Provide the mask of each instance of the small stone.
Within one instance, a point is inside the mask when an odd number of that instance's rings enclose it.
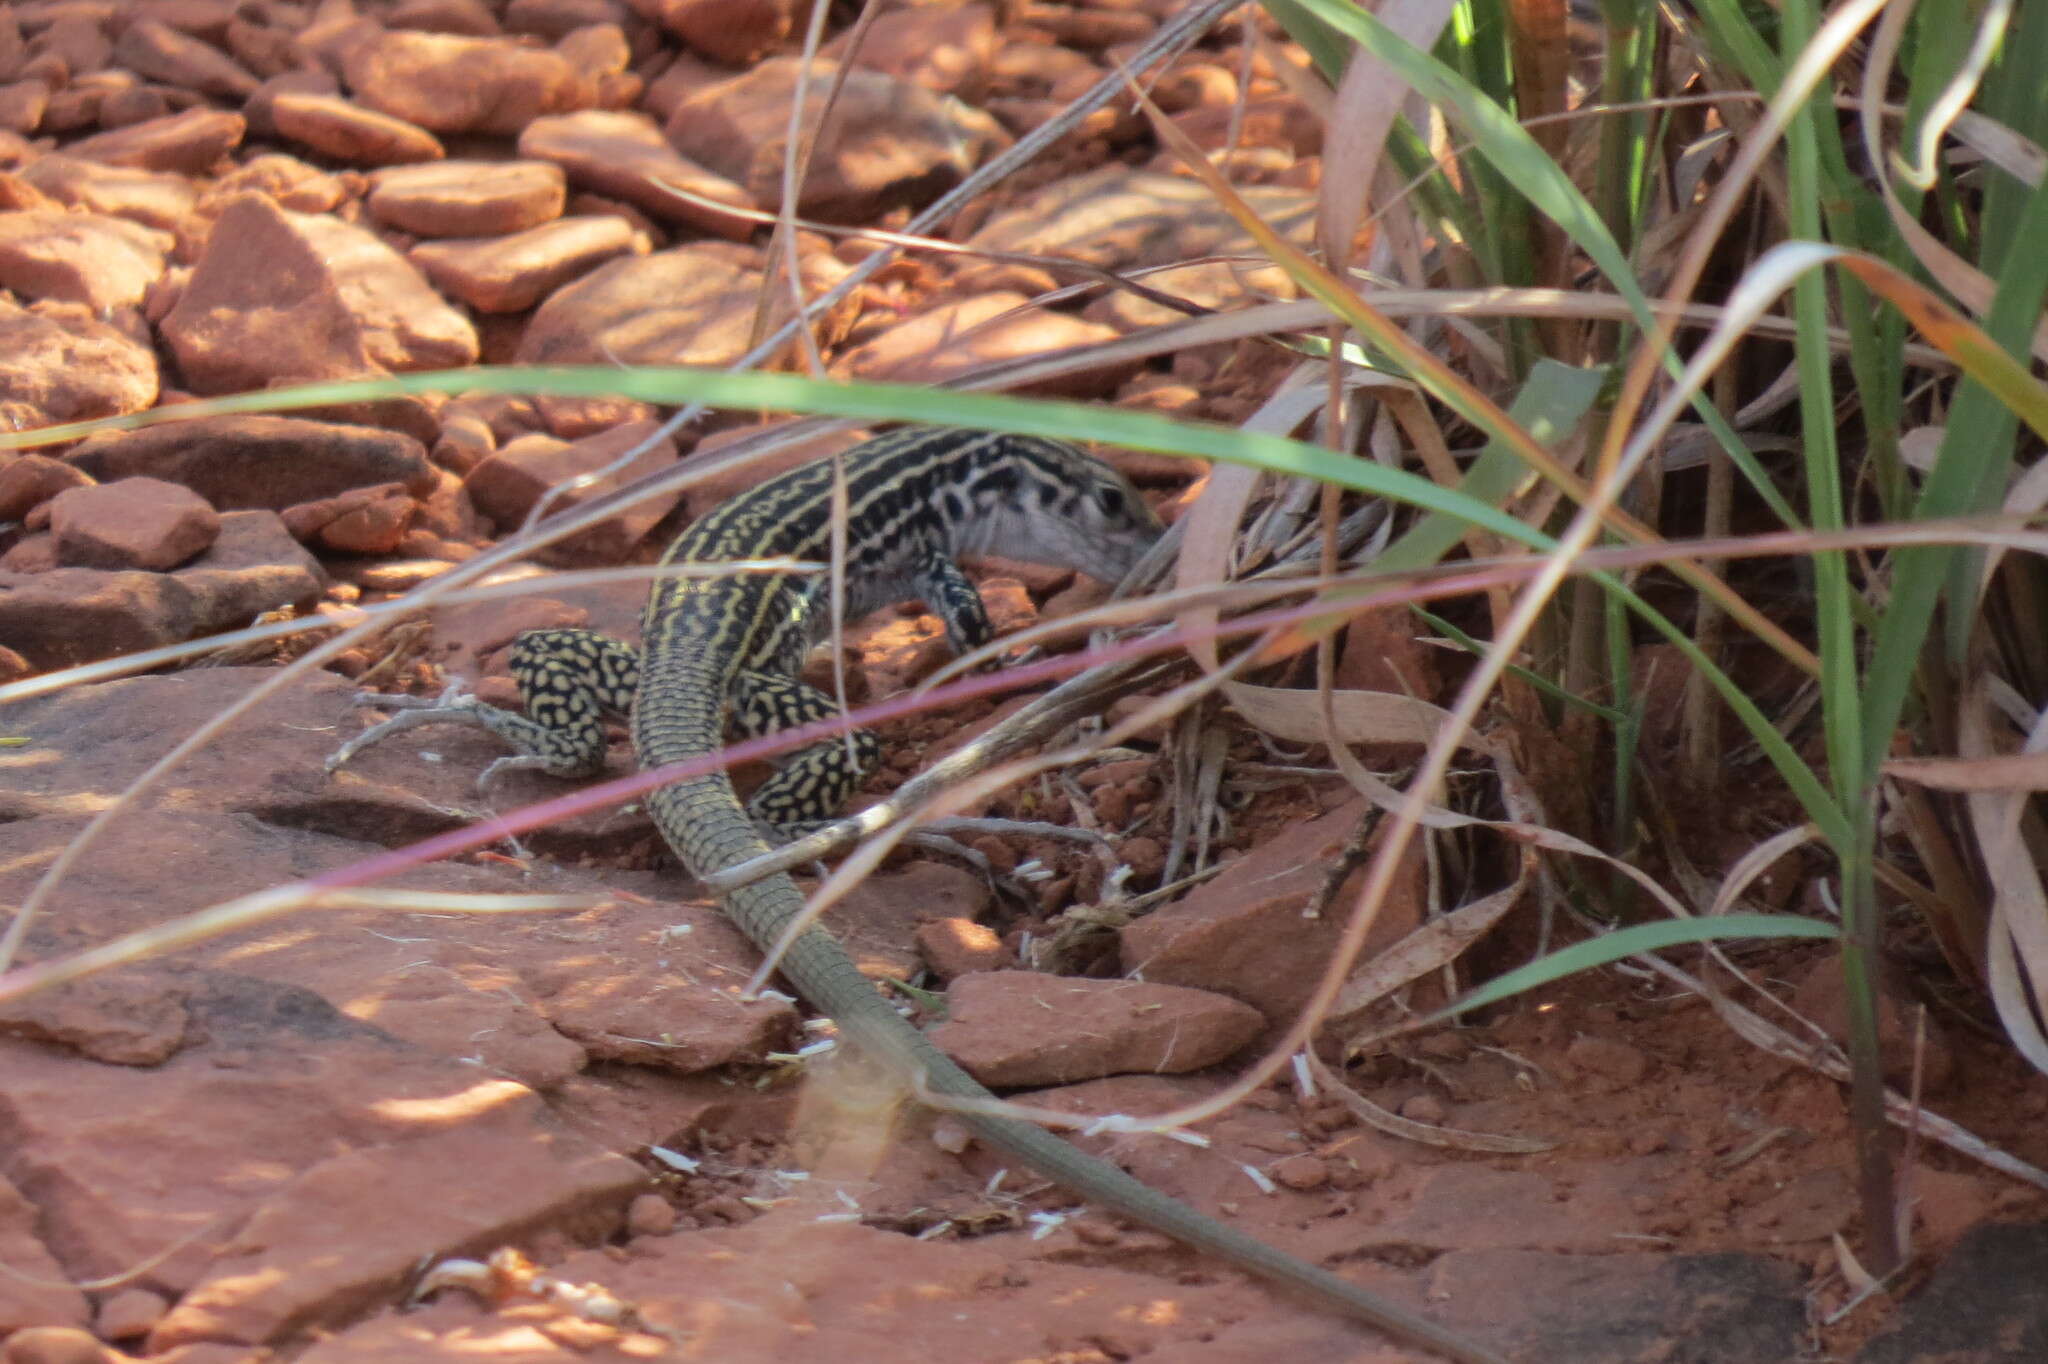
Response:
[[[20,521],[34,508],[71,488],[89,486],[95,481],[84,472],[59,460],[31,452],[25,452],[0,465],[0,522]]]
[[[368,106],[438,133],[472,132],[514,136],[536,117],[590,106],[595,95],[573,66],[558,53],[523,46],[507,38],[482,38],[402,31],[388,32],[353,47],[342,60],[345,79],[357,98]]]
[[[650,118],[634,112],[594,110],[533,120],[519,136],[520,155],[558,165],[576,185],[625,201],[661,219],[739,241],[746,240],[759,225],[752,217],[719,211],[722,204],[744,211],[756,207],[753,198],[736,183],[685,158],[669,142]]]
[[[1581,1072],[1601,1077],[1612,1082],[1619,1088],[1640,1083],[1649,1070],[1649,1060],[1642,1051],[1624,1042],[1591,1034],[1581,1034],[1572,1041],[1565,1053],[1566,1062]]]
[[[0,1351],[0,1364],[113,1364],[113,1354],[99,1341],[86,1331],[74,1327],[36,1326],[12,1333]]]
[[[220,532],[219,515],[206,501],[184,487],[154,479],[137,478],[67,490],[50,500],[50,527],[56,539],[59,564],[75,567],[169,571],[209,548]]]
[[[438,139],[420,126],[336,96],[286,91],[276,94],[269,104],[269,118],[279,134],[334,159],[358,165],[377,166],[403,165],[441,160],[445,153]]]
[[[626,1226],[629,1236],[664,1236],[674,1230],[677,1220],[676,1208],[667,1200],[657,1193],[645,1193],[635,1197],[627,1208]]]
[[[256,77],[219,49],[153,19],[139,19],[123,27],[113,46],[113,58],[126,68],[149,79],[177,87],[234,100],[246,99],[260,84]]]
[[[636,238],[631,224],[616,217],[567,218],[503,237],[421,243],[409,254],[439,289],[481,311],[504,313],[526,311],[565,284],[613,258],[631,252]]]
[[[95,1315],[94,1330],[105,1340],[119,1341],[139,1338],[147,1335],[169,1308],[169,1303],[162,1295],[146,1289],[130,1288],[118,1291],[100,1305]]]
[[[562,169],[541,159],[509,162],[449,161],[384,170],[372,174],[368,208],[378,221],[418,236],[463,238],[499,236],[538,227],[561,216],[567,191]]]
[[[511,441],[473,471],[464,485],[478,509],[506,530],[520,523],[547,491],[610,466],[629,449],[647,440],[658,428],[658,422],[646,421],[625,424],[596,436],[572,443],[537,433]],[[541,558],[564,565],[619,562],[671,509],[681,494],[672,492],[664,496],[645,499],[541,551]],[[678,456],[673,441],[663,437],[625,466],[554,500],[556,512],[565,511],[674,464]]]
[[[146,476],[190,488],[219,510],[282,509],[338,496],[350,490],[397,482],[422,496],[433,489],[437,478],[418,441],[401,433],[294,417],[222,416],[168,424],[136,431],[103,433],[83,440],[65,456],[65,462],[104,482]]]
[[[889,328],[845,356],[836,368],[850,378],[934,385],[967,370],[995,363],[1103,343],[1118,336],[1115,329],[1065,314],[1033,308],[1023,295],[994,293],[943,304]],[[1106,396],[1133,374],[1143,362],[1132,359],[1064,375],[1032,389],[1076,397]]]
[[[89,137],[66,147],[67,155],[112,165],[157,171],[173,171],[196,175],[209,173],[226,154],[239,146],[247,130],[247,120],[240,114],[200,107]]]
[[[1284,1157],[1269,1167],[1270,1176],[1283,1187],[1303,1191],[1321,1188],[1329,1181],[1330,1173],[1327,1163],[1319,1157],[1303,1153]]]
[[[169,235],[120,218],[58,210],[0,214],[0,286],[29,298],[49,298],[82,303],[97,312],[138,304],[164,271],[166,257],[174,242]]]
[[[1424,1094],[1413,1096],[1399,1106],[1399,1115],[1413,1121],[1430,1125],[1442,1125],[1448,1116],[1448,1109],[1440,1099],[1433,1095]]]
[[[682,38],[693,49],[730,66],[746,67],[777,48],[792,30],[798,7],[794,0],[661,0],[659,11],[662,25]]]
[[[156,401],[159,390],[157,363],[152,347],[93,314],[87,305],[44,301],[25,309],[0,298],[0,427],[17,430],[144,410]]]
[[[1011,955],[1000,937],[986,926],[965,918],[949,917],[921,922],[916,929],[917,947],[927,966],[939,980],[949,982],[968,973],[999,970],[1012,964]]]

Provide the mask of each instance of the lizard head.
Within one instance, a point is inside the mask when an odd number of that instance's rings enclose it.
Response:
[[[1120,581],[1159,537],[1162,525],[1127,477],[1106,462],[1057,441],[1017,436],[1005,441],[985,468],[973,502],[974,514],[955,530],[960,552],[990,554],[1057,567],[1072,568],[1109,584]]]

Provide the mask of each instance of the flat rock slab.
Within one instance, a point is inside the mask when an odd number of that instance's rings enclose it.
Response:
[[[2026,1364],[2048,1358],[2048,1225],[1986,1224],[1967,1231],[1924,1288],[1904,1305],[1900,1325],[1869,1342],[1855,1357],[1855,1364]]]

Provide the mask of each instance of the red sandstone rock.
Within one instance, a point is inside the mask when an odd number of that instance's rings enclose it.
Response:
[[[94,480],[80,469],[59,460],[31,452],[23,452],[10,457],[0,457],[0,522],[20,521],[35,507],[70,488],[90,486]]]
[[[258,86],[258,79],[219,49],[153,19],[141,18],[124,26],[115,42],[112,55],[117,62],[140,75],[175,86],[229,99],[244,99]]]
[[[657,430],[657,422],[634,422],[571,444],[539,433],[511,441],[478,466],[464,482],[475,505],[506,532],[517,527],[549,490],[606,467]],[[671,493],[643,501],[541,552],[551,562],[578,564],[618,562],[674,506],[679,494]],[[664,438],[624,467],[554,500],[556,512],[569,509],[675,463],[677,456],[673,441]]]
[[[759,275],[700,243],[650,255],[614,260],[558,291],[536,311],[518,348],[520,362],[560,364],[725,365],[745,353],[758,300]]]
[[[402,165],[440,160],[446,154],[435,136],[414,124],[336,96],[286,91],[276,94],[269,103],[269,119],[279,134],[336,160],[368,166]]]
[[[659,21],[700,53],[731,66],[747,66],[778,47],[790,33],[800,8],[795,0],[658,0]]]
[[[1071,1083],[1119,1073],[1179,1073],[1221,1063],[1257,1036],[1264,1022],[1256,1009],[1214,993],[1136,981],[1058,977],[1030,971],[998,971],[963,975],[948,987],[948,1019],[930,1030],[931,1039],[983,1083],[995,1087],[1021,1087]]]
[[[0,299],[0,423],[15,430],[145,410],[157,400],[159,385],[155,356],[149,346],[121,328],[94,317],[85,305],[44,302],[26,310]]]
[[[515,135],[535,117],[590,106],[593,93],[566,59],[554,52],[524,47],[508,40],[401,31],[385,33],[350,50],[342,68],[351,90],[365,105],[438,133],[475,132]]]
[[[51,298],[85,304],[96,312],[139,303],[150,286],[161,276],[172,241],[168,235],[119,218],[61,211],[0,213],[0,286],[30,298]]]
[[[242,143],[247,121],[240,114],[198,107],[182,113],[137,124],[83,139],[65,148],[69,155],[106,164],[149,170],[203,174],[213,169],[223,156]]]
[[[967,919],[950,917],[926,921],[918,926],[916,935],[919,952],[933,975],[945,983],[972,973],[999,971],[1013,964],[1011,955],[999,936],[987,927]]]
[[[939,306],[895,326],[844,356],[835,368],[850,378],[933,384],[970,369],[1115,340],[1115,329],[1062,313],[1031,307],[1030,301],[1020,294],[988,293]],[[1032,390],[1081,397],[1106,395],[1131,376],[1143,362],[1124,361],[1066,374],[1033,386]]]
[[[391,483],[352,490],[332,498],[288,508],[282,515],[287,527],[298,540],[340,553],[371,555],[390,554],[396,550],[414,521],[419,506],[402,483]]]
[[[220,515],[202,498],[180,486],[149,478],[134,478],[67,490],[50,500],[50,528],[55,536],[60,565],[116,570],[133,569],[166,571],[184,564],[209,547],[219,535]]]
[[[247,195],[232,202],[222,214],[187,287],[161,326],[189,387],[204,394],[262,388],[275,381],[341,377],[382,369],[405,370],[450,367],[475,362],[479,349],[474,327],[437,297],[411,264],[375,236],[334,219],[288,213],[261,196]]]
[[[221,510],[260,508],[276,510],[339,496],[355,489],[397,482],[424,496],[436,483],[419,442],[401,433],[296,418],[258,415],[202,418],[130,432],[109,432],[90,437],[68,452],[64,462],[102,481],[146,476],[186,486]]]
[[[567,218],[504,237],[422,243],[411,251],[411,258],[442,291],[483,312],[520,312],[532,307],[551,293],[604,262],[632,251],[637,237],[630,223],[623,219],[609,216]]]
[[[558,167],[541,160],[494,162],[461,160],[383,170],[372,175],[368,207],[378,221],[422,237],[490,237],[526,230],[560,218],[566,195],[565,178]]]
[[[746,240],[759,224],[752,218],[719,212],[720,203],[751,210],[755,202],[743,188],[680,155],[644,114],[593,110],[534,120],[520,135],[521,155],[558,164],[574,183],[623,200],[660,218],[737,240]]]
[[[190,219],[198,195],[190,179],[184,175],[110,166],[60,154],[49,154],[30,162],[20,173],[23,180],[65,207],[116,217],[174,233]]]

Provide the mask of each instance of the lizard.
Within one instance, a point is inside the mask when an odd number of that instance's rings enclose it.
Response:
[[[781,557],[820,561],[830,554],[835,478],[844,480],[846,620],[898,601],[919,598],[941,619],[955,651],[975,649],[993,637],[983,600],[957,564],[962,555],[999,555],[1119,582],[1162,532],[1159,521],[1133,485],[1111,465],[1058,440],[953,429],[903,428],[853,447],[839,458],[802,464],[720,504],[690,524],[664,552],[663,564],[710,564]],[[797,677],[804,655],[826,633],[828,579],[790,571],[664,578],[653,587],[643,617],[641,650],[585,629],[530,630],[514,642],[510,666],[528,710],[524,716],[466,698],[442,717],[484,725],[521,751],[507,762],[567,777],[591,776],[605,765],[604,712],[627,714],[639,766],[655,768],[717,752],[729,726],[750,737],[838,716],[836,702]],[[964,1108],[957,1115],[976,1135],[1078,1195],[1394,1336],[1467,1364],[1507,1364],[1503,1356],[1360,1286],[1215,1220],[1029,1122]],[[879,756],[875,737],[858,730],[799,749],[743,805],[723,768],[675,781],[650,793],[646,806],[665,840],[693,875],[713,874],[769,852],[768,835],[829,819]],[[793,941],[778,969],[808,1003],[831,1017],[849,1042],[934,1096],[987,1100],[992,1094],[895,1011],[826,928],[813,926]],[[779,872],[725,892],[725,913],[764,952],[804,908],[804,896],[787,873]],[[337,761],[379,732],[374,729],[350,744]]]

